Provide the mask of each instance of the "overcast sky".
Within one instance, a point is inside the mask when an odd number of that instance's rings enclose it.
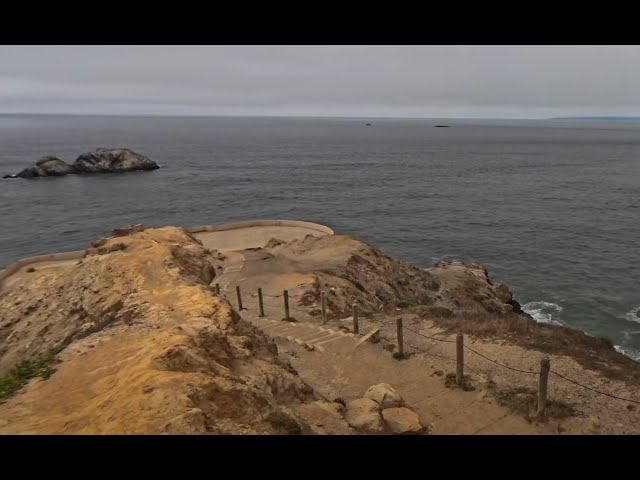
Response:
[[[0,113],[174,114],[182,115],[289,115],[451,117],[500,117],[537,118],[578,115],[640,115],[640,47],[636,46],[0,46]]]

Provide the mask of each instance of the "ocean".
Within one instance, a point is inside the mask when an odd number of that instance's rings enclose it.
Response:
[[[128,147],[151,158],[163,167],[157,171],[24,180],[0,179],[0,267],[26,256],[84,248],[94,239],[108,234],[115,227],[138,223],[148,226],[210,224],[264,218],[305,220],[326,224],[339,233],[352,234],[392,255],[427,269],[442,259],[461,259],[485,264],[493,281],[505,282],[525,309],[538,321],[568,326],[610,338],[621,352],[640,359],[640,225],[640,121],[566,120],[493,120],[312,118],[26,116],[0,116],[0,175],[18,172],[48,154],[72,163],[79,154],[101,147]]]

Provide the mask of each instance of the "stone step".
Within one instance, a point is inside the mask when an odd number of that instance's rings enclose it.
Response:
[[[295,327],[290,326],[286,326],[283,328],[278,328],[278,329],[274,331],[274,329],[268,330],[265,333],[270,336],[281,337],[289,335],[293,335],[297,337],[299,329]]]
[[[263,327],[263,329],[270,333],[274,333],[277,331],[287,328],[294,328],[298,324],[293,322],[280,321],[272,324],[268,324]]]
[[[311,350],[315,350],[316,348],[312,345],[292,336],[286,336],[288,337],[284,337],[289,341],[294,342],[298,344],[306,347],[310,349]],[[323,353],[324,353],[324,350],[317,349]]]
[[[339,335],[331,334],[333,335],[329,338],[325,339],[316,343],[312,343],[316,346],[323,345],[339,340],[345,340],[345,337]]]
[[[304,341],[309,342],[311,342],[319,340],[329,335],[334,335],[330,332],[319,330],[315,330],[315,331],[301,337]]]
[[[334,330],[330,328],[326,328],[326,330],[330,331],[339,335],[347,337],[355,338],[355,335],[352,333],[348,333],[338,330]]]
[[[329,334],[321,336],[322,337],[317,337],[311,340],[307,340],[307,342],[312,344],[315,345],[322,344],[326,341],[324,340],[342,338],[333,334],[329,333]]]
[[[265,327],[269,332],[273,332],[278,331],[284,327],[287,328],[293,328],[302,333],[310,331],[313,327],[307,324],[303,323],[295,322],[279,321],[273,324],[266,324]]]

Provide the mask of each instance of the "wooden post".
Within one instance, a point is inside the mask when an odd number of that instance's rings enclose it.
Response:
[[[538,396],[537,414],[540,415],[544,413],[546,406],[547,399],[548,379],[550,368],[550,361],[548,356],[546,356],[541,360],[540,377]]]
[[[321,306],[322,318],[322,322],[323,324],[327,322],[326,309],[325,302],[326,304],[326,295],[324,291],[322,291],[321,294]]]
[[[397,319],[397,331],[398,353],[398,357],[401,358],[404,356],[403,336],[402,325],[402,319],[401,317]]]
[[[263,317],[265,316],[264,313],[263,301],[262,290],[261,288],[258,288],[258,292],[259,308],[259,317]]]
[[[238,303],[238,308],[240,312],[243,309],[242,304],[241,294],[240,290],[240,286],[236,286],[237,299]]]
[[[283,296],[284,298],[285,318],[285,319],[289,320],[290,318],[289,305],[288,290],[284,290]]]
[[[216,292],[219,296],[220,292],[220,287],[219,283],[216,283],[215,287],[216,291]]]
[[[353,330],[355,334],[359,334],[358,312],[357,304],[355,303],[352,305],[353,309]]]
[[[462,386],[463,382],[464,362],[464,358],[463,335],[459,333],[456,338],[457,365],[456,374],[456,381],[457,385]]]

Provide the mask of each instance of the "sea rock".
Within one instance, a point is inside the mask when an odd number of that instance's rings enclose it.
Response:
[[[148,158],[129,149],[123,148],[107,149],[109,148],[99,148],[95,152],[91,152],[80,155],[72,165],[78,173],[101,173],[122,172],[142,170],[152,170],[160,168],[157,164]]]
[[[520,303],[513,299],[512,299],[510,303],[512,306],[515,313],[519,314],[523,313],[522,307],[521,307]]]
[[[37,161],[35,166],[24,169],[15,176],[8,176],[4,178],[31,178],[53,176],[60,176],[75,173],[74,168],[57,157],[48,156]]]
[[[348,423],[360,433],[374,434],[384,432],[384,425],[381,418],[378,403],[368,398],[361,398],[348,402],[345,417]]]
[[[399,393],[391,386],[385,383],[381,383],[370,387],[365,393],[364,398],[370,399],[376,402],[382,410],[383,409],[397,407],[401,406],[403,402]]]
[[[110,149],[106,148],[99,148],[94,152],[86,153],[79,156],[74,163],[70,165],[55,157],[45,157],[38,161],[35,166],[27,168],[16,174],[6,175],[2,178],[33,178],[53,176],[61,176],[69,174],[92,173],[110,173],[143,170],[152,170],[160,168],[155,162],[144,156],[125,148]]]
[[[405,407],[398,408],[389,408],[382,411],[383,419],[392,434],[416,434],[424,432],[426,429],[420,422],[418,415],[411,410]]]

